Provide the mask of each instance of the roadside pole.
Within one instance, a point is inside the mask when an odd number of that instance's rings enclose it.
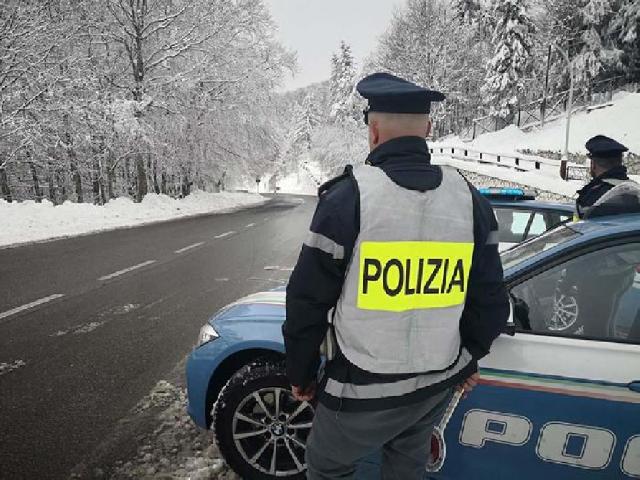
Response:
[[[564,150],[561,158],[560,175],[563,180],[567,180],[568,178],[567,166],[568,158],[568,151],[570,132],[570,124],[573,105],[574,74],[570,59],[567,53],[554,43],[553,46],[561,55],[567,64],[567,66],[570,78],[570,83],[568,100],[566,108],[567,115],[566,119],[565,140]]]

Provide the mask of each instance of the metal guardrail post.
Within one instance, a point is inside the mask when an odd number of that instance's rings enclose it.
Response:
[[[497,163],[500,163],[501,162],[501,158],[500,155],[497,155]]]
[[[479,152],[479,159],[482,160],[483,158],[483,153],[481,152]]]

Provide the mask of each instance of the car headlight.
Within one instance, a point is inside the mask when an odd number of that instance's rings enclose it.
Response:
[[[215,330],[210,324],[205,324],[200,330],[198,338],[197,347],[216,339],[220,336],[218,334]]]

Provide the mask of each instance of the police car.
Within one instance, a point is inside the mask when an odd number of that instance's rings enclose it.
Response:
[[[495,479],[516,476],[521,479],[599,479],[640,478],[640,268],[640,214],[562,224],[501,254],[512,303],[512,322],[481,364],[482,383],[456,407],[442,439],[433,438],[427,479]],[[281,327],[285,317],[285,291],[281,289],[248,296],[220,310],[202,329],[198,344],[187,363],[188,411],[197,425],[214,429],[219,448],[231,467],[245,479],[304,478],[304,451],[313,416],[313,404],[294,401],[283,368],[284,350]],[[374,454],[360,465],[357,479],[378,478],[378,458]]]
[[[554,202],[542,202],[536,199],[536,193],[519,188],[507,187],[487,187],[478,189],[481,194],[489,199],[493,207],[499,226],[499,249],[502,251],[533,237],[539,235],[553,227],[569,220],[574,216],[575,208],[573,204]]]

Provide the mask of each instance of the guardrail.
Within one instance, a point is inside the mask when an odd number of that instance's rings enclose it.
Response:
[[[460,157],[461,160],[473,161],[478,163],[491,164],[523,171],[541,170],[542,165],[548,165],[559,169],[561,161],[538,156],[523,154],[512,154],[488,152],[465,147],[439,145],[430,148],[430,154],[443,154],[455,157]]]
[[[445,155],[458,160],[475,162],[476,163],[493,165],[523,172],[532,171],[540,171],[545,166],[556,169],[559,178],[561,174],[562,161],[534,155],[520,154],[499,153],[483,151],[466,147],[441,145],[436,145],[429,148],[430,153],[436,155]],[[567,165],[567,180],[572,179],[584,179],[587,167],[570,161]]]

